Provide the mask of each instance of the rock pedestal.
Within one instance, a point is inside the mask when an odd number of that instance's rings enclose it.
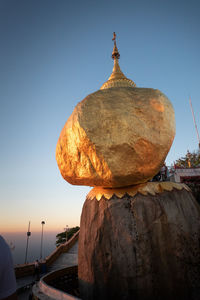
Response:
[[[135,299],[139,300],[154,299],[171,300],[200,299],[200,207],[190,192],[183,188],[178,190],[174,188],[170,191],[161,190],[154,195],[137,193],[133,196],[126,194],[121,198],[114,194],[109,200],[102,196],[100,200],[87,198],[84,204],[81,219],[81,229],[79,239],[79,258],[78,267],[81,298],[85,300],[95,300],[118,299],[122,300]],[[159,185],[155,183],[156,189],[159,190]]]

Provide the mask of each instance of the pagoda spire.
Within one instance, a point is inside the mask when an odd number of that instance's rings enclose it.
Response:
[[[114,60],[114,64],[112,72],[108,80],[102,85],[101,89],[105,89],[113,87],[134,87],[136,86],[134,82],[126,77],[121,70],[118,61],[120,57],[120,54],[116,44],[116,34],[117,33],[113,32],[113,36],[112,40],[114,41],[114,45],[112,53],[112,59]]]
[[[114,46],[112,54],[112,57],[115,61],[115,59],[119,59],[120,57],[120,56],[116,43],[116,34],[117,33],[113,32],[113,36],[112,40],[114,41]]]

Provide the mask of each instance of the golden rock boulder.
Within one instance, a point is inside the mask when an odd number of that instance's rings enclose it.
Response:
[[[114,87],[112,82],[112,87],[104,88],[88,96],[78,104],[63,128],[57,144],[56,153],[56,157],[59,168],[63,178],[72,184],[79,185],[99,186],[108,187],[121,187],[145,182],[152,178],[159,170],[163,163],[174,139],[175,131],[175,124],[174,111],[170,102],[166,96],[158,90],[146,88],[126,87]]]

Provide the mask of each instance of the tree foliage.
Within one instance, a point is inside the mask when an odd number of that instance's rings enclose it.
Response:
[[[189,168],[189,167],[193,168],[200,167],[200,150],[190,153],[188,150],[187,153],[184,157],[182,157],[175,162],[176,166],[176,167],[185,168]],[[198,181],[194,182],[190,181],[192,182],[187,182],[187,186],[188,185],[197,201],[200,203],[200,184]]]
[[[187,153],[184,157],[182,157],[175,161],[176,166],[186,168],[191,167],[195,168],[193,167],[200,167],[200,150],[196,151],[195,151],[191,153],[188,150]]]
[[[70,239],[70,238],[81,228],[77,226],[72,228],[71,228],[68,230],[57,234],[56,237],[57,241],[56,239],[56,246],[58,247],[59,245],[64,243]]]

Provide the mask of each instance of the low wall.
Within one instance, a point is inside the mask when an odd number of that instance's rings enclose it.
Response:
[[[72,237],[70,240],[63,244],[62,244],[58,247],[57,248],[53,253],[52,251],[52,254],[47,257],[46,258],[46,265],[49,266],[58,258],[61,253],[65,253],[68,252],[71,247],[77,242],[79,234],[79,231],[77,231]]]
[[[15,272],[16,278],[19,278],[27,276],[33,275],[35,270],[34,263],[31,263],[27,264],[21,264],[15,267]]]
[[[54,271],[42,277],[40,281],[37,285],[34,285],[32,290],[33,292],[33,298],[36,300],[48,299],[65,300],[82,300],[76,296],[75,296],[53,286],[52,283],[58,280],[61,281],[63,277],[68,276],[70,277],[69,282],[70,287],[72,284],[72,279],[74,276],[75,282],[76,280],[78,285],[78,278],[77,280],[78,272],[78,266],[72,266],[74,267],[70,267]]]
[[[180,183],[181,181],[181,177],[199,177],[200,175],[200,168],[176,168],[174,174],[175,182],[176,182]]]
[[[77,242],[79,234],[79,231],[77,231],[72,237],[71,239],[66,242],[67,243],[62,244],[53,251],[42,263],[45,263],[47,267],[51,265],[59,256],[62,253],[68,252],[71,247]],[[35,270],[34,263],[30,263],[28,264],[22,264],[15,267],[15,272],[16,278],[18,278],[33,275]]]
[[[41,281],[47,283],[45,284],[51,285],[54,280],[58,278],[62,277],[67,274],[78,274],[78,266],[71,266],[73,267],[69,267],[61,269],[51,272],[48,274],[44,276],[43,277]]]

